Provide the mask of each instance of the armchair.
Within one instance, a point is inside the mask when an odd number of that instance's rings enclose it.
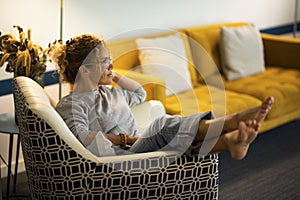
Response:
[[[218,193],[218,155],[214,154],[201,158],[181,155],[177,152],[165,152],[161,151],[123,156],[96,157],[85,148],[70,131],[60,116],[51,105],[47,95],[38,84],[29,78],[20,76],[13,80],[13,88],[16,111],[21,137],[21,143],[24,157],[30,192],[33,199],[130,199],[217,199]],[[149,101],[133,108],[134,115],[140,118],[136,121],[141,124],[148,123],[154,118],[165,113],[161,103],[157,101]],[[142,119],[142,115],[147,117]],[[144,125],[139,125],[142,129]]]

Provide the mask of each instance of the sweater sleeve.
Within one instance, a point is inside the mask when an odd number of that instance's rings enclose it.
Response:
[[[145,101],[146,97],[146,91],[142,88],[144,87],[140,86],[133,91],[123,89],[119,90],[123,95],[125,97],[126,101],[130,107],[141,103]]]
[[[70,98],[66,97],[68,98],[63,98],[58,104],[56,107],[56,111],[58,112],[65,122],[71,131],[80,141],[83,145],[83,143],[89,133],[88,121],[88,117],[87,115],[88,111],[88,107],[82,102],[77,101],[75,98]]]

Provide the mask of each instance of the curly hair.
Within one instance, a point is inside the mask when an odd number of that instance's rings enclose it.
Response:
[[[89,34],[82,34],[84,35],[77,36],[67,41],[65,46],[61,42],[57,42],[52,46],[51,60],[58,65],[62,80],[74,84],[75,80],[80,67],[83,63],[88,57],[89,53],[93,51],[97,47],[99,47],[99,45],[104,46],[104,41],[96,36]]]

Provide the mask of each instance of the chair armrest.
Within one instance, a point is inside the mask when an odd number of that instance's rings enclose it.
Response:
[[[289,67],[296,68],[300,69],[300,61],[299,57],[300,47],[300,39],[295,38],[291,38],[273,35],[267,34],[261,34],[263,42],[264,47],[265,61],[266,66],[272,66]]]
[[[149,126],[151,122],[160,117],[164,116],[166,113],[163,105],[160,101],[154,100],[149,100],[151,101],[146,101],[142,103],[132,107],[131,108],[132,113],[136,123],[138,131],[138,134],[143,132],[144,129]]]
[[[121,74],[126,76],[136,81],[141,84],[147,93],[147,97],[146,100],[156,100],[161,101],[164,105],[165,101],[166,93],[165,81],[161,78],[137,72],[120,69],[114,69]]]

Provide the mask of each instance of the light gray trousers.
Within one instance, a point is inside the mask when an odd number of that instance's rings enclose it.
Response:
[[[183,153],[191,154],[188,152],[191,152],[192,144],[195,137],[199,126],[200,120],[206,119],[210,119],[215,118],[211,112],[206,112],[204,113],[198,113],[188,116],[184,117],[175,115],[173,116],[169,115],[156,119],[152,123],[144,132],[134,144],[127,150],[123,150],[117,147],[116,152],[119,155],[124,154],[141,153],[157,151],[164,151],[171,150],[178,151]],[[198,144],[193,144],[193,145],[198,146]]]

